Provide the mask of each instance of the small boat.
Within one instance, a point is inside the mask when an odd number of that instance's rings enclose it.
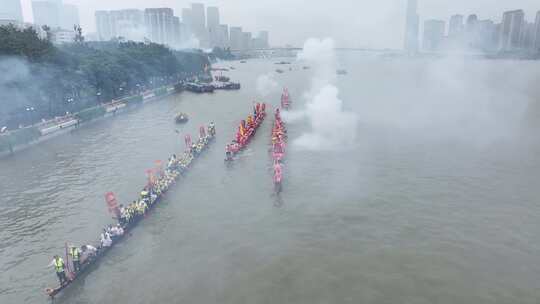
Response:
[[[240,63],[246,63],[248,61],[242,60],[241,59]]]
[[[211,71],[229,71],[229,69],[225,68],[212,68]]]
[[[187,91],[195,93],[213,93],[215,89],[213,85],[204,83],[188,82],[189,83],[185,83],[184,87]]]
[[[303,66],[303,69],[306,70],[310,69],[310,67],[308,66]]]
[[[187,122],[189,119],[188,115],[184,113],[178,113],[175,117],[175,122],[179,124],[187,123]]]
[[[343,69],[340,69],[336,71],[337,75],[347,75],[348,73],[347,71]]]
[[[291,62],[281,61],[279,62],[274,63],[277,65],[287,65],[291,64]]]
[[[241,88],[241,84],[240,83],[228,82],[223,82],[221,83],[214,83],[213,86],[215,90],[238,90]]]
[[[221,75],[219,76],[215,76],[215,80],[219,82],[229,82],[230,80],[230,78],[226,76]]]
[[[276,69],[276,72],[280,74],[284,73],[285,72],[281,69]]]

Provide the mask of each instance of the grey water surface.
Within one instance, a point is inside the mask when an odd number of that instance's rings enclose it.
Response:
[[[539,69],[538,63],[520,62],[472,61],[462,70],[442,75],[443,63],[421,61],[409,62],[354,54],[340,55],[340,64],[350,72],[336,80],[345,109],[359,113],[358,131],[350,146],[335,150],[311,151],[295,148],[293,140],[311,128],[308,122],[288,123],[290,146],[284,169],[284,188],[279,196],[273,192],[269,154],[271,116],[265,121],[249,147],[231,166],[224,165],[224,145],[232,139],[238,122],[252,111],[253,100],[260,99],[256,90],[257,77],[270,72],[280,85],[289,87],[296,111],[303,108],[314,69],[304,71],[301,64],[292,64],[293,70],[277,75],[272,61],[256,60],[220,64],[237,68],[227,74],[244,85],[241,91],[207,95],[179,94],[95,123],[0,161],[0,303],[47,303],[44,289],[57,284],[53,269],[46,267],[54,254],[62,254],[65,242],[76,244],[96,243],[101,228],[112,222],[106,208],[104,193],[114,191],[121,202],[133,201],[145,181],[145,170],[183,149],[183,134],[196,134],[201,123],[216,122],[218,139],[156,208],[127,239],[111,250],[96,268],[54,300],[58,303],[406,303],[540,303],[540,147],[536,138],[538,128],[529,102],[536,100],[525,92]],[[190,121],[184,127],[173,124],[174,113],[181,111],[190,114]],[[513,82],[503,77],[509,69],[522,69],[523,82]],[[479,102],[485,110],[487,101],[496,103],[495,111],[477,117]],[[280,88],[263,99],[274,106],[279,103]],[[461,84],[457,76],[471,75],[471,83]],[[510,93],[506,98],[495,94],[500,91]],[[493,88],[494,94],[483,92]]]

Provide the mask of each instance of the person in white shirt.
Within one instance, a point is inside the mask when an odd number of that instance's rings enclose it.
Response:
[[[82,246],[81,247],[81,263],[83,264],[91,257],[95,256],[97,253],[97,248],[91,245],[84,245]]]
[[[100,238],[101,246],[104,247],[110,247],[112,245],[112,241],[108,232],[106,231],[104,231],[101,235],[101,240]]]

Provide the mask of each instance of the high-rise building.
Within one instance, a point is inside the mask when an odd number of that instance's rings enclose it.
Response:
[[[63,4],[60,13],[60,25],[63,29],[72,30],[74,25],[80,25],[79,14],[78,9],[75,5],[67,4]]]
[[[230,47],[229,32],[229,30],[228,25],[225,25],[223,24],[219,26],[219,46],[225,48]]]
[[[230,33],[229,31],[230,39],[230,43],[231,49],[236,50],[238,50],[242,49],[242,42],[243,36],[242,31],[242,27],[230,27]]]
[[[118,10],[110,11],[110,17],[111,31],[112,37],[121,38],[125,40],[139,41],[143,41],[146,35],[146,29],[144,15],[143,11],[136,9],[125,9],[123,10]]]
[[[182,33],[181,33],[183,41],[186,40],[186,41],[190,39],[194,34],[193,35],[192,24],[192,18],[191,9],[189,8],[183,8],[181,14],[182,29]]]
[[[191,29],[192,31],[199,41],[201,47],[209,47],[209,43],[208,32],[206,29],[205,6],[201,3],[191,3]]]
[[[173,16],[173,33],[172,44],[170,45],[177,47],[182,43],[182,28],[180,20],[180,18],[176,16]]]
[[[241,46],[241,50],[250,50],[252,47],[252,33],[250,32],[243,32],[242,35]]]
[[[1,5],[0,6],[0,19],[3,20],[11,20],[19,22],[23,22],[23,18],[21,4],[21,0],[2,0],[3,4]]]
[[[494,26],[494,31],[492,37],[493,45],[494,45],[493,49],[498,49],[498,48],[500,44],[500,33],[502,28],[502,24],[500,23],[496,23]]]
[[[501,26],[499,44],[499,49],[503,51],[508,51],[512,50],[519,49],[522,37],[522,30],[524,22],[524,14],[523,10],[515,10],[513,11],[508,11],[504,13]]]
[[[477,26],[478,18],[476,14],[472,14],[468,16],[466,24],[466,31],[469,33],[471,33],[475,31]]]
[[[146,29],[147,29],[148,37],[151,41],[156,43],[168,45],[173,45],[175,41],[174,40],[174,16],[172,8],[147,8],[144,13]]]
[[[108,41],[113,37],[112,32],[112,28],[110,19],[110,15],[108,11],[95,11],[96,26],[97,32],[97,36],[99,41]]]
[[[448,36],[450,37],[454,37],[458,36],[462,33],[464,25],[463,23],[464,19],[463,15],[456,14],[456,15],[451,16],[449,23]]]
[[[219,46],[220,42],[220,30],[219,28],[220,24],[219,11],[218,7],[207,7],[207,15],[206,13],[207,21],[207,29],[209,38],[210,46],[209,44],[210,47]]]
[[[60,6],[61,4],[56,1],[49,1],[34,0],[32,3],[32,8],[34,20],[34,23],[38,25],[46,25],[52,28],[57,28],[61,26],[60,22],[61,18],[60,13]]]
[[[525,49],[534,49],[534,45],[535,41],[534,39],[535,34],[534,29],[535,31],[535,25],[534,23],[530,23],[525,21],[523,24],[523,27],[521,33],[521,39],[520,46]]]
[[[189,8],[183,8],[181,14],[181,20],[184,25],[187,28],[185,29],[191,30],[192,20],[192,16],[191,9]]]
[[[207,26],[210,27],[218,27],[220,23],[219,7],[207,7],[207,16],[206,14],[207,20]]]
[[[191,6],[191,14],[192,24],[195,28],[195,29],[200,31],[204,29],[206,21],[205,18],[205,9],[204,4],[200,3],[192,3]]]
[[[267,31],[260,31],[258,35],[258,41],[260,44],[260,48],[269,48],[269,32]]]
[[[435,51],[439,50],[443,41],[445,34],[445,21],[439,20],[426,20],[424,25],[423,48],[428,51]]]
[[[419,17],[417,13],[417,0],[408,0],[406,19],[405,33],[404,44],[404,49],[409,53],[416,53],[418,50],[418,46],[419,40],[418,42],[419,26]]]
[[[146,35],[146,29],[143,11],[135,9],[123,9],[125,10],[105,11],[96,11],[95,14],[98,40],[107,41],[113,38],[121,38],[125,40],[139,41],[143,41]]]
[[[538,11],[536,15],[534,30],[534,47],[533,47],[536,51],[540,52],[540,11]]]
[[[491,51],[495,49],[497,44],[496,43],[495,36],[497,32],[497,27],[492,20],[478,20],[476,27],[476,36],[475,47],[484,51]]]

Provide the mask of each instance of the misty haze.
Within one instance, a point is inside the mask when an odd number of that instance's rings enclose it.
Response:
[[[540,303],[540,215],[538,182],[540,169],[540,2],[531,0],[500,1],[476,0],[287,1],[59,0],[0,0],[0,193],[0,303],[410,303]]]

